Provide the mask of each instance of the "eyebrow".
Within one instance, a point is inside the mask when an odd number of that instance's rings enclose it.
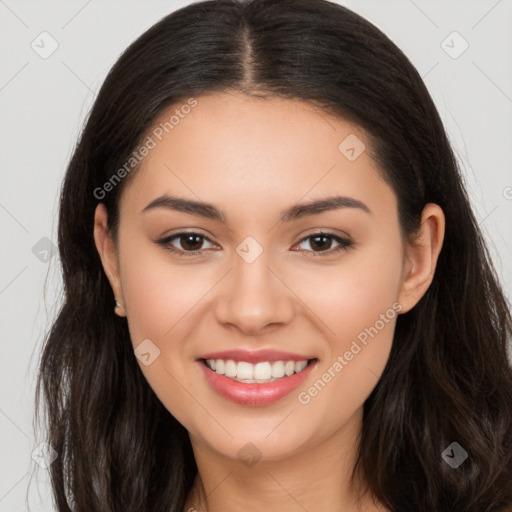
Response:
[[[335,196],[295,205],[282,212],[280,222],[289,222],[306,216],[318,214],[326,211],[335,210],[343,208],[354,208],[359,209],[371,215],[372,213],[368,206],[359,200],[350,197],[342,196]],[[212,204],[175,197],[165,194],[155,199],[144,208],[141,213],[158,208],[164,208],[185,213],[196,216],[219,221],[226,223],[226,218],[223,212]]]

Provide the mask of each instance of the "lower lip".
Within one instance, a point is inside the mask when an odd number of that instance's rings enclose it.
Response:
[[[208,382],[217,393],[226,398],[238,404],[259,406],[273,403],[287,395],[301,385],[308,376],[318,361],[313,360],[300,372],[288,377],[284,377],[265,384],[249,383],[245,383],[239,382],[219,374],[208,368],[202,360],[197,361],[201,367]]]

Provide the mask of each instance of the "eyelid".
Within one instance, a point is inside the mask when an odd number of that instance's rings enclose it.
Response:
[[[351,240],[351,236],[345,231],[329,228],[313,227],[315,228],[310,228],[306,230],[299,240],[301,241],[305,238],[315,235],[327,235],[332,237],[336,237],[348,240]]]
[[[201,238],[214,246],[218,247],[218,245],[213,242],[210,237],[200,232],[196,230],[181,230],[175,233],[170,234],[163,237],[154,242],[165,247],[171,246],[178,252],[182,252],[188,254],[194,254],[199,253],[205,251],[205,248],[197,251],[182,251],[181,249],[175,248],[170,244],[184,235],[197,235]]]
[[[317,230],[315,231],[302,237],[294,246],[294,247],[316,236],[324,236],[330,238],[338,244],[338,245],[333,248],[323,251],[297,250],[295,252],[305,252],[311,255],[316,256],[325,256],[332,255],[336,253],[341,250],[345,250],[347,251],[355,246],[355,242],[348,235],[342,236],[338,235],[327,230]]]
[[[291,251],[305,253],[309,256],[326,256],[333,255],[343,250],[348,251],[355,246],[355,242],[346,234],[341,236],[327,230],[317,229],[301,237],[292,247],[299,245],[307,240],[316,236],[326,236],[334,241],[339,245],[324,251],[314,251],[302,249],[293,249]],[[209,237],[196,230],[181,230],[181,231],[171,234],[156,241],[157,244],[162,246],[172,253],[176,253],[180,256],[193,256],[204,255],[208,249],[201,249],[194,251],[187,251],[174,247],[171,243],[187,234],[197,235],[214,246],[218,247]]]

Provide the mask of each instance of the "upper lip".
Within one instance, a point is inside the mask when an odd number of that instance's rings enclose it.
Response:
[[[269,362],[282,361],[287,361],[291,360],[296,361],[302,361],[316,358],[313,356],[308,356],[271,349],[264,349],[255,351],[243,350],[232,350],[217,352],[213,352],[201,355],[197,359],[219,359],[226,360],[243,361],[251,363],[255,363],[269,361]]]

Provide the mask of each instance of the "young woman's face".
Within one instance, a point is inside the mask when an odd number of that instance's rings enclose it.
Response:
[[[259,99],[225,93],[197,97],[194,108],[173,107],[155,123],[165,123],[178,109],[180,121],[150,134],[155,143],[121,198],[117,258],[102,259],[119,301],[124,304],[131,337],[143,374],[163,404],[203,446],[234,459],[250,455],[275,460],[308,448],[360,425],[363,404],[377,383],[388,360],[397,314],[408,310],[417,299],[406,286],[412,268],[400,233],[394,191],[381,177],[371,157],[365,133],[345,121],[322,115],[304,102],[279,99]],[[243,378],[276,379],[269,383],[244,383],[216,373],[223,367]],[[174,209],[170,200],[148,205],[167,195],[200,206]],[[297,376],[279,376],[303,367],[288,361],[310,361]],[[332,204],[302,210],[307,204],[332,198]],[[204,359],[209,357],[216,360],[216,372],[206,367]],[[97,212],[97,222],[105,214],[101,204]]]

